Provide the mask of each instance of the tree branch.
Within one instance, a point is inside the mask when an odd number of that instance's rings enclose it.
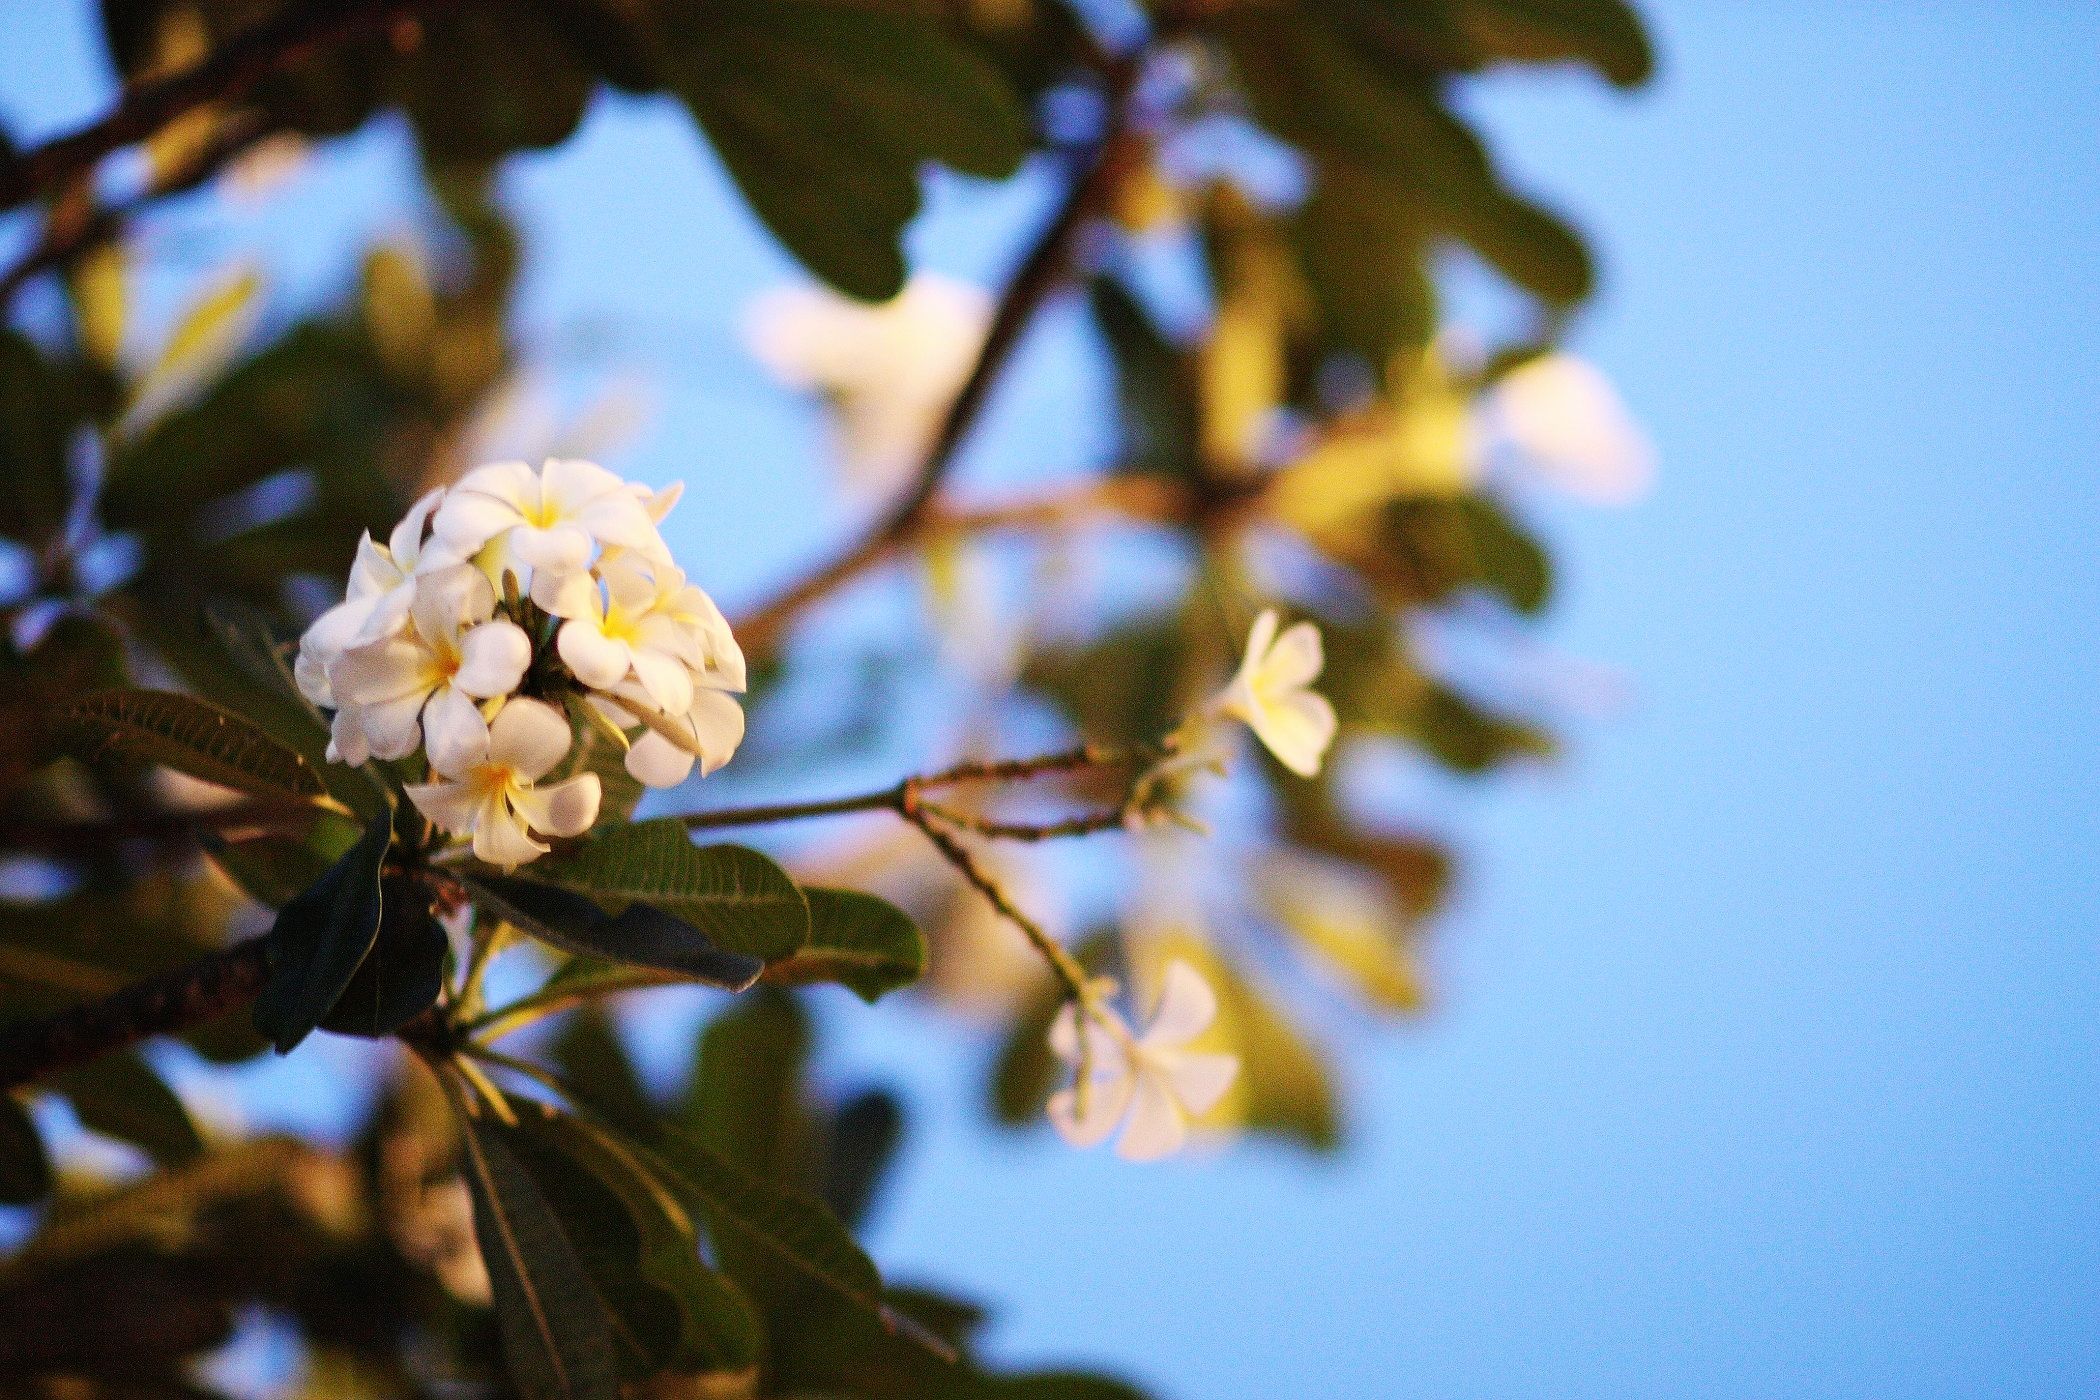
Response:
[[[1108,200],[1137,154],[1136,141],[1127,128],[1129,96],[1148,50],[1142,48],[1107,69],[1107,126],[1083,163],[1066,196],[1016,270],[998,304],[977,361],[944,416],[912,482],[887,511],[843,551],[739,620],[735,629],[747,651],[766,651],[800,611],[917,538],[937,515],[935,502],[957,453],[1035,313],[1062,282],[1077,235]]]
[[[366,32],[375,32],[400,17],[454,0],[314,0],[232,38],[191,69],[131,88],[113,111],[90,125],[21,154],[0,172],[0,210],[10,209],[64,187],[114,151],[149,138],[181,116],[210,103],[235,101],[275,74],[297,66],[319,52]]]
[[[35,1021],[17,1022],[0,1029],[0,1091],[15,1088],[46,1075],[158,1035],[178,1033],[204,1023],[246,1004],[260,992],[269,967],[263,939],[252,939],[130,986],[104,999],[74,1007]]]

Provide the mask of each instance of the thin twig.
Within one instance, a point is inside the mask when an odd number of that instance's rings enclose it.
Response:
[[[21,154],[0,172],[0,209],[9,209],[66,186],[112,152],[148,139],[182,116],[207,104],[235,102],[272,75],[296,67],[320,52],[365,33],[379,31],[395,20],[454,0],[312,0],[228,40],[191,69],[132,88],[111,113],[85,127]]]
[[[908,819],[970,885],[990,903],[994,910],[1028,939],[1064,984],[1070,997],[1084,1007],[1091,1001],[1086,974],[1070,953],[1037,923],[1015,905],[1005,891],[953,834],[939,824],[938,818],[922,808],[915,808]]]

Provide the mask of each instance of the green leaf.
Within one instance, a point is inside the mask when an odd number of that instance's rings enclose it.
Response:
[[[881,1319],[887,1330],[907,1334],[938,1351],[946,1348],[884,1302],[879,1273],[825,1204],[801,1193],[783,1190],[745,1173],[714,1153],[692,1135],[672,1128],[660,1137],[652,1153],[659,1178],[693,1208],[705,1214],[717,1231],[731,1231],[764,1249],[837,1297]]]
[[[84,697],[68,709],[64,719],[82,732],[86,751],[118,749],[193,776],[266,798],[304,800],[320,795],[324,789],[313,767],[295,751],[276,741],[245,719],[208,702],[187,695],[155,690],[115,689]]]
[[[269,908],[280,908],[313,884],[356,843],[364,828],[332,813],[321,813],[306,836],[300,839],[273,833],[262,833],[231,842],[216,832],[200,833],[200,841],[212,862],[250,898]]]
[[[690,1129],[700,1143],[746,1172],[777,1183],[812,1184],[816,1124],[803,1087],[812,1041],[810,1018],[794,995],[766,987],[736,1001],[708,1024],[701,1035],[690,1080],[676,1110],[676,1120]]]
[[[450,945],[444,929],[435,917],[428,888],[404,876],[383,876],[381,883],[381,921],[371,948],[319,1026],[332,1032],[374,1038],[390,1035],[434,1005],[441,991]]]
[[[907,913],[877,896],[852,890],[804,887],[810,918],[810,936],[803,948],[784,960],[768,963],[766,980],[790,986],[822,981],[842,983],[870,1004],[888,992],[916,981],[925,971],[928,953],[925,937]]]
[[[734,1284],[702,1263],[692,1219],[626,1146],[566,1115],[518,1104],[518,1129],[506,1139],[553,1209],[612,1320],[614,1335],[629,1363],[622,1369],[634,1379],[660,1372],[746,1371],[758,1363],[762,1342],[758,1320]]]
[[[0,1205],[19,1206],[33,1204],[48,1194],[52,1185],[52,1173],[48,1157],[35,1124],[26,1109],[12,1094],[0,1093]]]
[[[937,16],[863,5],[803,0],[707,0],[661,8],[658,17],[662,68],[670,86],[689,106],[758,216],[809,269],[844,292],[868,300],[885,300],[902,288],[905,272],[899,237],[919,207],[919,169],[930,160],[993,179],[1012,174],[1026,148],[1027,116],[997,68],[950,33]]]
[[[619,1378],[612,1324],[604,1304],[553,1206],[485,1110],[462,1122],[462,1144],[473,1203],[476,1234],[488,1272],[510,1378],[527,1400],[618,1400]]]
[[[700,929],[648,903],[635,901],[617,914],[609,914],[592,899],[575,891],[520,878],[478,874],[466,878],[474,897],[499,917],[545,942],[580,956],[662,970],[737,992],[749,987],[765,969],[761,959],[715,947]]]
[[[1089,282],[1089,298],[1095,320],[1108,347],[1115,370],[1120,432],[1119,465],[1125,469],[1160,475],[1181,482],[1194,482],[1200,475],[1200,418],[1195,386],[1181,352],[1157,330],[1144,306],[1117,280],[1102,275]]]
[[[254,1009],[255,1026],[281,1054],[287,1053],[323,1021],[345,991],[376,940],[383,916],[381,868],[392,838],[389,821],[374,821],[357,843],[310,888],[282,907],[269,935],[270,973]]]
[[[202,1153],[204,1145],[184,1105],[147,1061],[135,1051],[127,1050],[104,1055],[52,1076],[46,1083],[69,1100],[82,1125],[91,1131],[132,1144],[164,1166],[190,1161]]]
[[[522,878],[578,891],[614,908],[640,901],[698,929],[714,947],[762,959],[779,959],[799,949],[809,937],[809,915],[801,893],[777,864],[756,851],[733,845],[696,846],[676,818],[666,818],[610,829],[571,853],[545,858],[526,868]]]
[[[218,374],[235,355],[255,320],[261,277],[252,266],[233,273],[206,290],[185,312],[162,350],[134,387],[127,416],[134,419],[152,417]]]
[[[904,1114],[896,1097],[881,1090],[869,1090],[842,1104],[832,1121],[821,1192],[823,1199],[849,1226],[862,1221],[901,1143],[904,1130]]]
[[[1619,87],[1637,86],[1651,76],[1655,56],[1638,15],[1621,0],[1467,0],[1458,7],[1457,21],[1480,49],[1499,57],[1532,62],[1575,60],[1587,63]]]
[[[584,1006],[567,1017],[549,1050],[566,1084],[573,1085],[604,1119],[626,1132],[639,1136],[653,1131],[660,1114],[618,1034],[616,1023],[598,1006]]]

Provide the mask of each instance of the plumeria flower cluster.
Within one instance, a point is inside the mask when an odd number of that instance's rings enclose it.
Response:
[[[1075,1083],[1052,1095],[1047,1109],[1054,1128],[1073,1147],[1093,1148],[1121,1129],[1115,1151],[1128,1161],[1150,1161],[1172,1154],[1186,1142],[1190,1122],[1211,1111],[1228,1091],[1239,1070],[1238,1056],[1189,1048],[1217,1019],[1216,993],[1190,963],[1177,959],[1167,964],[1158,1008],[1146,1029],[1138,1034],[1106,1000],[1116,989],[1110,978],[1091,983],[1086,1006],[1068,1002],[1052,1024],[1048,1039],[1053,1052],[1074,1069]]]
[[[544,838],[579,835],[596,820],[600,779],[589,771],[549,782],[573,747],[567,700],[576,699],[626,745],[626,770],[648,787],[668,787],[727,762],[743,736],[744,659],[720,610],[674,564],[658,529],[681,489],[652,492],[587,461],[550,459],[537,469],[521,461],[486,465],[418,500],[382,546],[368,535],[361,541],[343,602],[319,616],[302,638],[294,673],[304,695],[333,714],[328,758],[349,764],[424,758],[428,780],[406,784],[407,795],[435,825],[470,839],[476,857],[510,869],[548,851]]]

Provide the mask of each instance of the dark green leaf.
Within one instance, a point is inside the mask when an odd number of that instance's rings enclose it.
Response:
[[[554,1211],[611,1318],[615,1338],[630,1363],[623,1369],[636,1378],[659,1372],[743,1371],[757,1364],[761,1343],[758,1321],[732,1282],[703,1265],[691,1216],[647,1173],[630,1149],[570,1117],[520,1104],[518,1130],[507,1139]]]
[[[450,947],[446,932],[435,916],[428,887],[404,876],[384,876],[381,882],[382,915],[377,935],[356,972],[319,1025],[329,1031],[372,1038],[390,1035],[434,1005],[441,991]]]
[[[612,828],[570,853],[542,859],[526,869],[521,878],[578,891],[615,910],[637,900],[698,929],[714,947],[762,959],[778,959],[798,950],[809,937],[809,915],[801,893],[773,861],[755,851],[732,845],[697,846],[675,817]]]
[[[870,1004],[889,991],[908,985],[924,973],[928,953],[924,935],[905,912],[877,896],[852,890],[804,887],[810,918],[810,936],[804,947],[786,959],[768,964],[765,979],[789,986],[821,981],[841,982]]]
[[[270,908],[280,908],[313,884],[354,845],[363,828],[331,813],[319,814],[312,829],[302,840],[267,832],[231,842],[215,833],[202,833],[199,838],[212,862],[252,899]]]
[[[701,1036],[691,1076],[676,1116],[704,1146],[745,1171],[775,1183],[812,1184],[815,1153],[815,1118],[805,1095],[804,1078],[811,1051],[812,1035],[809,1017],[797,998],[787,993],[766,987],[736,1001],[708,1024]]]
[[[1587,63],[1618,86],[1632,87],[1646,80],[1653,70],[1653,53],[1639,16],[1621,0],[1466,0],[1458,9],[1457,20],[1480,48],[1490,55],[1522,61],[1542,62],[1570,59]]]
[[[203,1152],[203,1143],[184,1105],[149,1063],[135,1051],[125,1050],[105,1055],[69,1069],[48,1079],[49,1087],[68,1098],[84,1128],[134,1145],[165,1166],[190,1160]]]
[[[485,1109],[461,1123],[466,1176],[473,1197],[476,1234],[487,1269],[511,1380],[528,1400],[616,1400],[619,1393],[618,1359],[610,1317],[555,1209]]]
[[[870,1090],[841,1105],[832,1122],[821,1195],[843,1221],[854,1225],[864,1218],[901,1141],[904,1129],[903,1112],[896,1098],[885,1091]]]
[[[476,874],[467,880],[472,892],[491,912],[545,942],[578,955],[673,972],[696,981],[740,991],[755,982],[765,966],[759,958],[715,947],[700,929],[650,904],[635,901],[616,915],[608,913],[591,899],[575,891],[515,877]]]
[[[1115,366],[1120,432],[1119,465],[1189,483],[1200,475],[1200,417],[1195,386],[1180,351],[1159,332],[1142,304],[1117,280],[1102,275],[1089,282],[1089,296],[1093,313]]]
[[[1025,149],[1027,123],[1018,101],[997,69],[947,31],[938,17],[897,9],[806,0],[709,0],[659,11],[662,65],[670,86],[690,107],[758,216],[813,272],[852,296],[879,301],[897,293],[906,269],[897,240],[919,206],[918,171],[930,160],[990,178],[1011,174]]]
[[[52,1183],[50,1163],[35,1124],[22,1104],[11,1094],[0,1093],[0,1205],[31,1205],[49,1193]]]
[[[197,777],[266,798],[308,799],[320,795],[324,789],[313,767],[303,757],[240,716],[195,697],[165,691],[117,689],[86,696],[68,709],[65,719],[83,733],[82,749],[89,753],[117,749]]]
[[[256,1027],[280,1053],[287,1053],[317,1027],[334,1007],[375,942],[382,920],[381,867],[392,839],[389,821],[375,821],[355,845],[310,888],[282,907],[269,935],[270,975],[253,1009]]]
[[[660,1115],[624,1046],[612,1019],[598,1006],[586,1006],[566,1018],[550,1049],[565,1083],[573,1085],[601,1116],[624,1132],[639,1136],[652,1131]]]

